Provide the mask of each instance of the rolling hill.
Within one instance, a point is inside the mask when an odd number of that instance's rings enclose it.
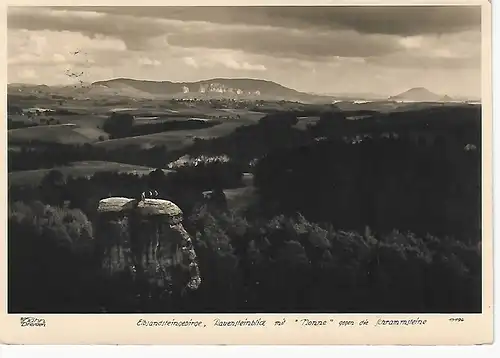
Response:
[[[452,98],[446,95],[439,95],[434,93],[423,87],[415,87],[417,88],[412,88],[404,92],[394,96],[389,97],[389,100],[396,101],[402,101],[423,102],[448,102],[453,100]]]
[[[123,78],[114,79],[94,82],[91,86],[98,86],[103,88],[112,89],[120,93],[125,90],[135,90],[139,92],[157,95],[187,98],[191,97],[204,98],[237,98],[260,99],[308,101],[331,101],[331,97],[311,94],[300,92],[283,86],[272,81],[244,78],[217,78],[193,82],[152,81]]]
[[[56,86],[21,84],[16,83],[8,84],[8,95],[22,98],[32,97],[39,98],[50,98],[54,96],[83,99],[88,98],[102,98],[113,97],[153,99],[176,99],[180,98],[219,99],[230,98],[252,100],[280,100],[310,103],[331,103],[333,96],[306,93],[291,89],[274,82],[260,79],[240,78],[216,78],[192,82],[151,81],[126,78],[118,78],[109,80],[97,81],[85,86],[76,86],[72,85]]]
[[[91,127],[85,127],[69,123],[68,124],[50,125],[46,125],[34,127],[15,129],[8,130],[8,143],[17,145],[22,144],[26,144],[33,141],[48,143],[71,144],[80,144],[96,142],[102,138],[107,138],[108,134],[99,129]]]
[[[199,129],[181,130],[169,131],[156,133],[145,135],[106,140],[94,143],[95,146],[112,150],[118,149],[127,146],[137,146],[143,149],[148,149],[160,145],[164,145],[170,150],[179,150],[188,147],[194,143],[195,138],[207,139],[219,137],[227,135],[231,133],[239,127],[250,124],[239,121],[228,121],[211,127]]]
[[[58,167],[47,169],[42,169],[18,171],[8,173],[8,183],[18,185],[38,185],[46,174],[55,168],[66,176],[70,175],[74,177],[84,177],[93,175],[99,172],[107,172],[130,173],[140,175],[147,175],[156,168],[105,161],[83,161],[81,162],[74,162],[67,166]],[[171,170],[164,170],[165,174],[172,172]]]

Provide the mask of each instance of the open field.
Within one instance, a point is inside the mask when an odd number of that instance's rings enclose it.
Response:
[[[185,130],[163,132],[140,136],[115,139],[102,141],[94,144],[96,146],[103,147],[107,149],[115,149],[127,146],[137,146],[146,149],[154,146],[165,145],[167,149],[176,150],[186,147],[194,143],[194,138],[200,138],[204,139],[225,136],[229,134],[239,127],[251,124],[246,121],[228,120],[227,122],[208,128]]]
[[[250,186],[251,187],[244,187],[232,189],[225,189],[224,192],[228,206],[228,208],[234,211],[238,212],[244,210],[256,200],[257,196],[255,188]]]
[[[90,113],[86,114],[72,114],[72,115],[56,113],[49,113],[45,115],[33,116],[31,117],[27,115],[9,115],[9,119],[14,123],[18,123],[31,124],[36,125],[43,126],[47,125],[47,121],[49,121],[51,125],[60,124],[74,124],[78,126],[83,127],[100,128],[103,124],[107,117],[106,115],[98,115]]]
[[[71,166],[55,167],[54,169],[58,170],[66,176],[70,175],[74,177],[82,177],[91,176],[96,173],[101,172],[132,173],[130,174],[146,175],[155,169],[155,168],[104,161],[86,161],[84,162],[74,162]],[[34,170],[18,171],[9,173],[8,176],[9,186],[13,183],[17,185],[38,185],[45,175],[52,170],[52,169],[38,169]],[[171,170],[164,170],[166,174]]]
[[[56,114],[56,115],[50,117],[58,121],[62,124],[73,124],[77,125],[81,127],[87,127],[98,128],[102,126],[107,117],[108,116],[102,115],[87,114],[69,115],[60,115]]]
[[[96,142],[101,137],[107,138],[108,136],[104,131],[88,126],[80,126],[70,123],[72,124],[45,125],[35,127],[16,129],[12,129],[8,131],[8,140],[9,144],[20,144],[27,143],[34,141],[49,143],[70,144],[80,144]]]
[[[81,144],[90,143],[106,148],[114,149],[130,145],[136,146],[147,149],[158,145],[164,145],[173,150],[181,149],[192,144],[195,138],[210,138],[224,136],[231,133],[236,127],[257,123],[266,113],[253,111],[246,109],[222,109],[214,108],[208,103],[189,103],[146,100],[118,100],[113,102],[111,98],[107,100],[98,99],[80,100],[67,99],[62,102],[42,98],[34,99],[19,99],[13,95],[13,104],[25,111],[29,111],[36,108],[49,109],[47,113],[33,116],[14,114],[8,116],[14,123],[8,135],[9,146],[13,147],[27,144],[33,141],[47,143],[70,144]],[[108,140],[109,135],[101,129],[105,121],[113,112],[129,113],[135,117],[135,126],[171,122],[199,120],[204,121],[221,120],[225,122],[210,128],[196,129],[175,129],[151,134]],[[16,122],[36,125],[29,128],[16,128]],[[46,124],[49,119],[51,124]]]
[[[57,111],[63,110],[78,114],[109,115],[113,112],[124,112],[136,116],[161,116],[184,117],[201,117],[205,116],[216,117],[238,116],[250,119],[262,117],[265,113],[261,112],[251,111],[245,108],[214,108],[209,102],[180,102],[164,100],[155,100],[127,98],[128,99],[114,99],[113,97],[101,98],[94,97],[85,99],[73,99],[69,98],[62,100],[43,98],[20,97],[15,94],[9,94],[9,99],[10,103],[26,110],[30,108],[44,108]]]
[[[477,105],[477,103],[449,102],[451,103],[429,102],[423,102],[383,101],[380,100],[376,101],[343,101],[335,102],[335,106],[344,111],[361,111],[365,110],[372,111],[377,111],[381,113],[387,113],[397,111],[410,111],[435,107],[465,107]]]
[[[239,118],[247,119],[253,121],[257,121],[259,120],[266,115],[265,113],[243,109],[223,109],[219,110],[229,114],[230,115],[237,115],[241,117]]]
[[[313,125],[317,123],[320,119],[320,117],[318,116],[307,116],[305,117],[298,117],[298,121],[296,125],[293,126],[296,128],[302,130],[307,130],[308,126],[309,125]]]
[[[183,117],[161,116],[139,116],[134,118],[134,126],[149,124],[155,124],[172,122],[195,121],[211,122],[212,121],[216,123],[220,123],[220,120],[203,117]]]

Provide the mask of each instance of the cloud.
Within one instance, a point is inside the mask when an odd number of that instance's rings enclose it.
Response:
[[[54,53],[56,54],[53,54],[52,59],[57,63],[66,63],[67,61],[66,57],[58,53]]]
[[[199,68],[199,66],[195,59],[191,57],[186,57],[184,58],[183,59],[184,63],[191,67],[195,68]]]
[[[210,59],[213,63],[220,64],[230,69],[238,70],[251,71],[265,71],[268,69],[264,65],[260,64],[252,64],[246,61],[239,61],[230,55],[226,54],[222,54],[220,55],[216,55]]]
[[[221,7],[154,8],[144,7],[118,7],[114,8],[81,8],[77,11],[46,8],[8,8],[8,28],[33,30],[74,31],[93,39],[101,37],[114,38],[122,42],[129,51],[148,51],[161,47],[225,49],[264,55],[302,59],[313,58],[329,61],[333,57],[365,57],[382,56],[402,50],[408,45],[400,41],[402,35],[430,34],[434,31],[447,33],[477,25],[477,11],[459,7],[447,8],[414,7],[407,9],[402,7],[388,8],[300,7],[257,8]]]
[[[349,29],[366,34],[375,34],[410,35],[459,32],[472,28],[479,28],[481,14],[479,6],[378,6],[351,7],[347,6],[296,6],[244,7],[240,6],[226,7],[199,6],[193,7],[127,7],[83,7],[82,11],[93,11],[105,13],[111,15],[130,15],[139,17],[167,19],[186,21],[203,21],[220,24],[241,24],[253,26],[269,26],[285,28],[316,29],[328,30]]]
[[[266,71],[267,69],[265,65],[256,63],[252,63],[252,61],[244,59],[245,55],[244,53],[230,50],[209,50],[205,51],[201,51],[197,52],[191,56],[187,56],[182,59],[185,64],[195,69],[206,68],[215,68],[218,66],[222,66],[232,70],[245,71]]]
[[[219,27],[203,30],[195,30],[168,34],[168,43],[173,46],[183,47],[236,50],[256,54],[281,57],[304,58],[326,58],[334,56],[353,57],[375,56],[399,50],[401,46],[395,37],[380,35],[367,35],[363,36],[353,31],[344,31],[312,33],[301,30],[286,30],[273,28],[263,29],[233,29],[229,31]]]
[[[73,52],[80,51],[78,55],[81,57],[90,52],[104,50],[122,51],[126,50],[126,46],[122,40],[116,38],[97,35],[92,38],[81,33],[77,32],[44,30],[32,31],[13,29],[8,29],[8,53],[13,54],[17,52],[28,52],[40,54],[57,49],[67,52]]]
[[[65,31],[61,32],[49,31],[36,31],[16,30],[8,29],[8,62],[18,64],[30,65],[58,63],[64,62],[75,65],[86,66],[96,62],[114,64],[122,58],[126,49],[124,42],[118,39],[101,36],[92,39],[79,33]],[[121,57],[117,55],[121,53]]]
[[[251,64],[247,62],[242,62],[240,63],[231,59],[231,60],[224,61],[224,64],[229,68],[238,70],[257,71],[266,71],[267,69],[264,65],[258,64]]]
[[[369,59],[365,62],[385,67],[414,69],[417,68],[421,70],[431,69],[445,69],[449,70],[454,69],[459,69],[470,68],[477,69],[481,61],[474,57],[470,57],[456,58],[448,56],[433,57],[415,56],[403,53],[401,54],[395,54],[387,56]]]
[[[142,66],[157,66],[161,65],[161,62],[155,59],[153,60],[147,57],[140,57],[138,61],[138,63]]]
[[[53,10],[49,8],[41,8],[27,7],[25,8],[9,7],[7,13],[7,27],[10,29],[23,29],[33,31],[39,31],[46,30],[58,32],[59,31],[68,31],[81,34],[91,39],[102,37],[113,37],[123,42],[130,48],[137,46],[141,43],[141,39],[151,37],[162,33],[166,30],[165,26],[158,24],[154,21],[147,21],[144,19],[129,17],[124,19],[115,17],[105,14],[90,12],[91,16],[88,16],[89,12],[81,11],[57,10]]]
[[[462,68],[479,69],[481,61],[481,38],[480,34],[474,31],[459,32],[461,33],[430,36],[416,36],[401,38],[400,41],[404,48],[403,50],[383,56],[367,58],[367,62],[380,65],[386,66],[406,68],[425,68],[458,69]]]
[[[24,69],[18,72],[18,76],[23,79],[28,80],[36,79],[38,77],[34,70],[32,69]]]

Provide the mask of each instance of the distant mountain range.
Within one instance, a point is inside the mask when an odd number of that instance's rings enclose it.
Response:
[[[242,78],[217,78],[193,82],[150,81],[121,78],[95,82],[91,85],[120,91],[133,89],[133,90],[156,96],[186,97],[209,98],[234,98],[257,99],[290,100],[303,101],[307,102],[312,101],[330,101],[331,97],[300,92],[283,86],[274,82],[265,80]]]
[[[396,101],[403,101],[426,102],[449,102],[454,100],[446,95],[439,95],[432,92],[425,88],[421,87],[417,87],[408,90],[398,95],[389,97],[389,100]]]
[[[199,98],[203,99],[222,98],[276,100],[281,100],[305,102],[316,102],[331,103],[331,96],[311,94],[288,88],[272,81],[244,78],[217,78],[193,82],[150,81],[125,78],[118,78],[109,80],[99,81],[83,86],[79,85],[67,86],[52,86],[14,83],[7,86],[10,94],[19,93],[37,95],[54,95],[78,97],[112,96],[121,96],[135,98]]]
[[[395,96],[387,97],[371,93],[359,94],[327,94],[307,93],[288,88],[272,81],[244,78],[216,78],[193,82],[150,81],[125,78],[118,78],[86,84],[82,86],[58,86],[34,85],[15,83],[8,85],[8,93],[43,96],[59,96],[87,98],[114,96],[118,96],[134,98],[195,98],[206,99],[229,98],[252,100],[277,100],[296,101],[308,103],[330,103],[334,101],[391,101],[414,102],[454,102],[452,98],[446,95],[438,95],[422,87],[413,88]]]

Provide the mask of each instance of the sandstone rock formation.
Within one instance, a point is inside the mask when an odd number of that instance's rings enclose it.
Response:
[[[99,218],[97,232],[100,248],[102,266],[106,273],[113,275],[125,272],[131,273],[136,277],[140,277],[169,292],[187,289],[194,290],[198,288],[201,283],[201,279],[194,248],[190,237],[182,225],[183,215],[182,210],[175,204],[167,200],[152,198],[146,198],[142,196],[141,200],[117,197],[102,199],[98,207]]]

